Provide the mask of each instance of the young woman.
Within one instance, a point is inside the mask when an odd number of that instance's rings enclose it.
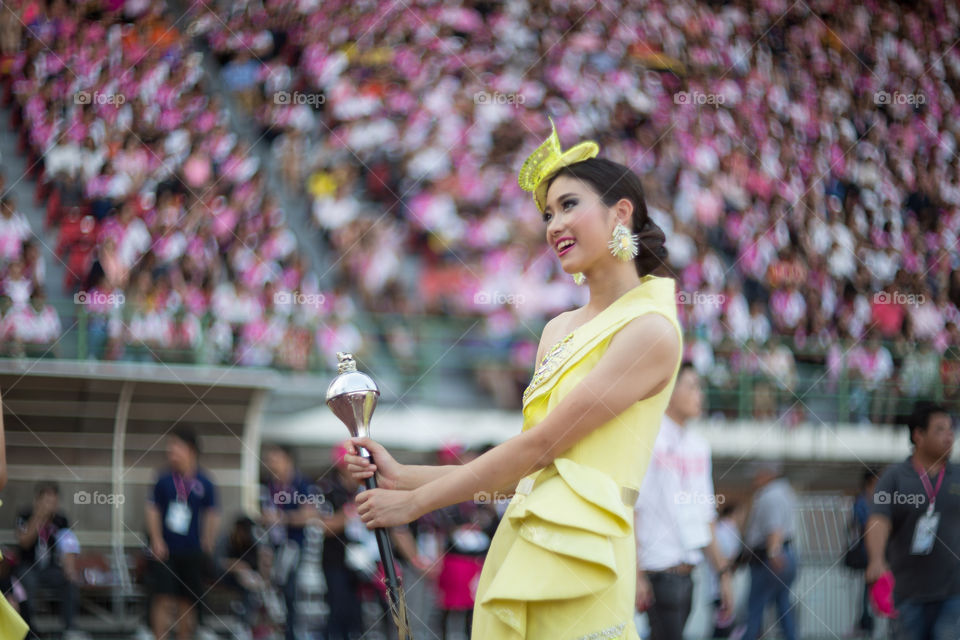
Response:
[[[633,507],[680,364],[683,338],[677,319],[674,280],[652,274],[665,265],[664,234],[648,217],[640,181],[626,166],[594,157],[599,150],[595,142],[583,142],[564,152],[555,131],[528,159],[520,171],[520,186],[531,192],[543,217],[546,240],[565,270],[590,287],[587,305],[561,314],[545,325],[537,357],[538,366],[523,399],[523,432],[466,464],[434,467],[399,465],[381,445],[367,438],[352,439],[351,455],[359,444],[369,449],[376,465],[357,455],[346,456],[351,471],[359,481],[376,473],[381,488],[359,494],[357,510],[368,527],[389,527],[409,522],[428,512],[497,490],[515,494],[492,541],[479,581],[473,623],[473,638],[526,639],[592,638],[635,640],[636,549],[633,533]]]

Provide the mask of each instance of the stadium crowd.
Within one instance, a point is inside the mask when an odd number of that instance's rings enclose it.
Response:
[[[64,286],[86,313],[88,343],[93,357],[112,359],[177,359],[306,369],[311,343],[326,344],[352,311],[336,294],[321,292],[296,247],[296,238],[285,222],[285,213],[267,193],[257,158],[230,128],[227,115],[218,97],[203,83],[199,60],[163,3],[103,3],[19,2],[19,43],[4,60],[7,95],[22,151],[36,174],[38,201],[47,203],[46,224],[59,227],[57,257],[67,267]],[[26,308],[23,298],[42,286],[42,273],[31,287],[21,283],[26,268],[17,264],[30,245],[22,244],[33,235],[12,199],[4,199],[4,289],[13,311]],[[25,339],[30,343],[55,343],[60,327]],[[8,316],[8,331],[19,325],[15,315]],[[42,305],[42,290],[34,306]]]
[[[733,2],[400,3],[269,1],[193,5],[183,36],[163,3],[18,2],[23,47],[4,47],[20,135],[60,202],[51,223],[80,230],[86,217],[70,222],[74,204],[93,219],[64,248],[73,288],[104,293],[105,308],[91,308],[90,339],[99,357],[152,357],[161,347],[203,348],[205,360],[300,367],[331,359],[331,342],[365,343],[351,318],[356,311],[482,316],[491,341],[526,375],[539,321],[583,296],[543,246],[540,216],[516,183],[516,168],[554,118],[564,144],[588,137],[642,175],[651,213],[667,234],[689,356],[714,387],[733,388],[742,373],[767,379],[756,414],[780,415],[798,384],[798,361],[816,363],[829,390],[852,378],[855,418],[890,421],[904,402],[936,390],[951,407],[960,400],[960,252],[960,166],[956,153],[960,54],[952,45],[960,14],[951,2],[790,3],[780,0]],[[337,265],[322,281],[306,267],[280,210],[266,193],[263,171],[223,114],[220,97],[201,80],[199,52],[215,56],[229,93],[260,124],[287,188],[309,195],[317,235]],[[323,303],[281,305],[276,292]],[[400,356],[407,339],[386,342]]]

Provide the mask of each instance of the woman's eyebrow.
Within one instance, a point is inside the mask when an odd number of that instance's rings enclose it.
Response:
[[[555,199],[556,202],[560,202],[566,198],[572,196],[577,195],[573,193],[567,193],[559,196]],[[545,207],[544,212],[546,212],[550,209],[549,205]]]

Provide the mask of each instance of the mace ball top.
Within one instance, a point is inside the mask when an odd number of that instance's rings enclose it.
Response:
[[[357,364],[351,353],[337,352],[338,364],[338,373],[342,374],[357,371]]]

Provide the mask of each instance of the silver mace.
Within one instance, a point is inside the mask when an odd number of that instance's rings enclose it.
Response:
[[[326,404],[345,425],[352,437],[368,437],[371,419],[380,393],[376,383],[366,374],[358,371],[352,354],[338,352],[338,374],[329,385],[326,395]],[[404,592],[395,570],[394,555],[389,534],[386,528],[374,528],[386,580],[388,605],[397,629],[399,640],[411,640]],[[364,480],[367,489],[377,489],[375,475]],[[363,447],[358,446],[359,454],[373,462],[370,452]]]

